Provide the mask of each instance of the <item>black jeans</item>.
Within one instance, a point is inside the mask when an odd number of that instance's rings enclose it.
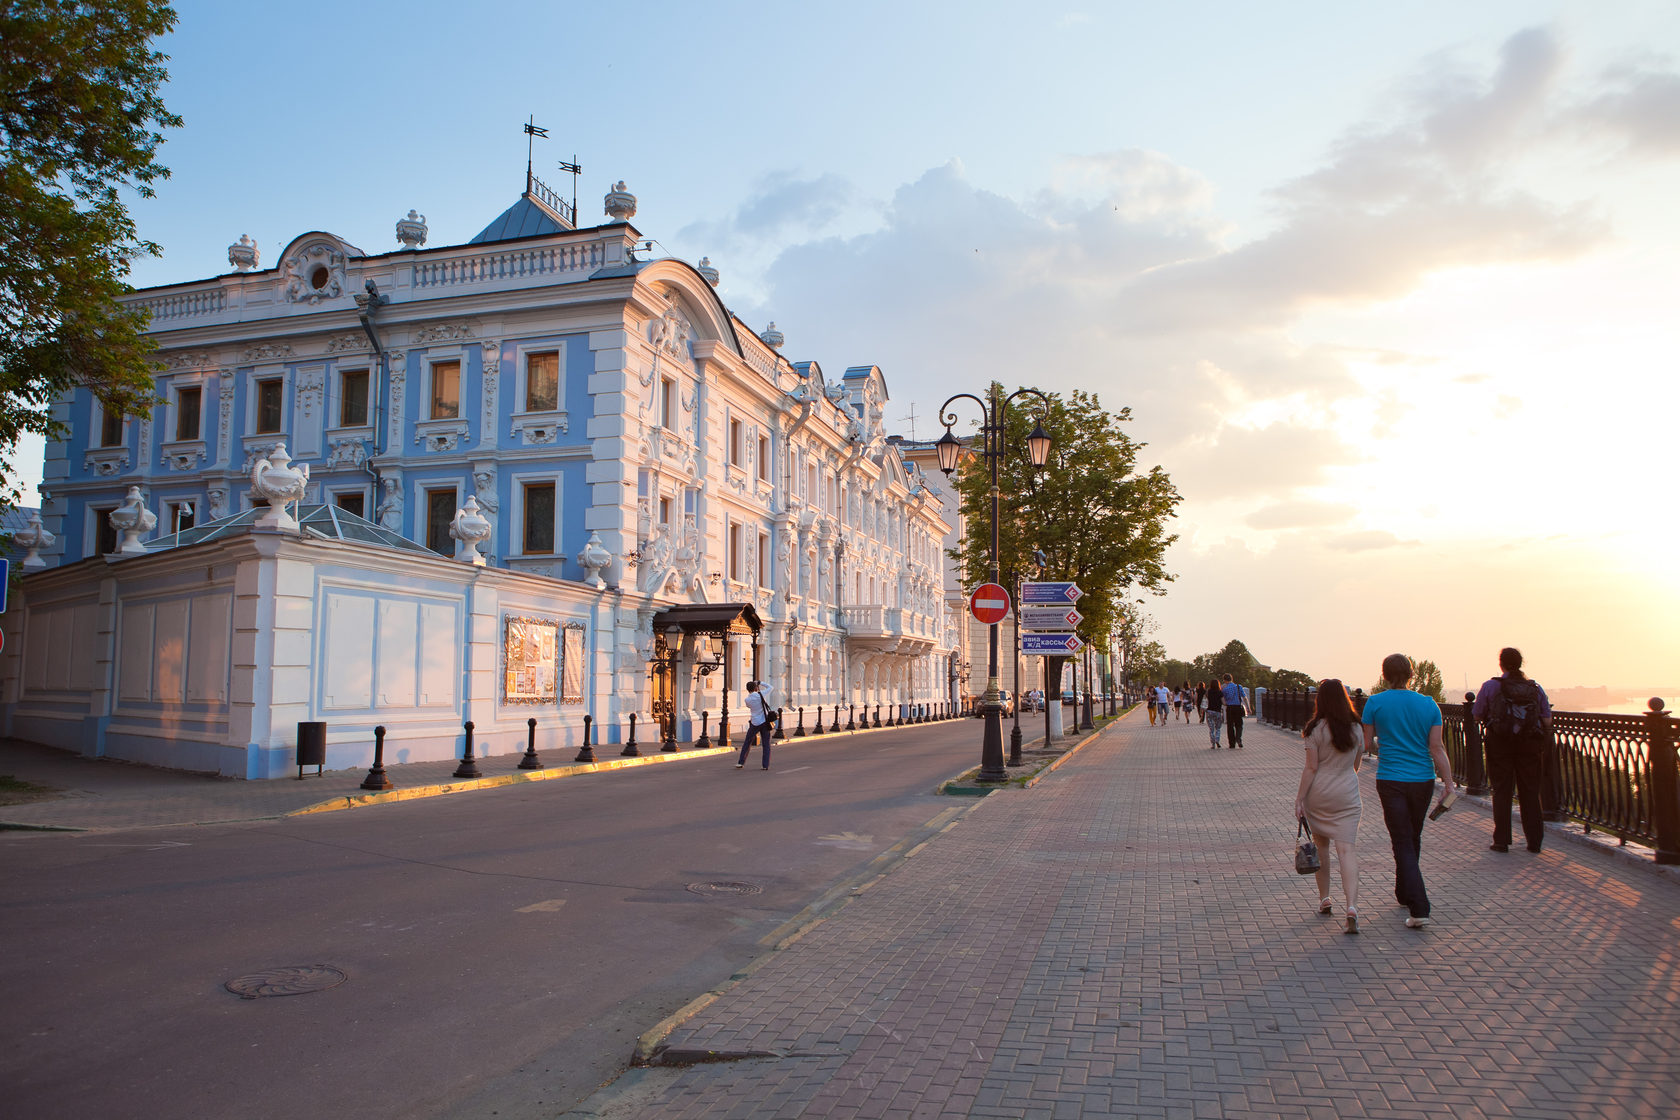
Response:
[[[1542,847],[1544,836],[1544,815],[1541,786],[1545,741],[1538,738],[1515,738],[1505,735],[1489,735],[1486,741],[1487,769],[1493,792],[1494,844],[1508,847],[1512,839],[1512,798],[1514,790],[1520,802],[1520,818],[1528,849],[1538,851]]]
[[[738,755],[738,765],[743,766],[747,761],[756,736],[760,744],[763,768],[768,769],[770,765],[772,734],[774,729],[774,722],[767,719],[764,723],[755,725],[749,722],[749,728]]]
[[[1225,726],[1228,748],[1234,748],[1241,744],[1243,733],[1243,722],[1244,712],[1241,707],[1228,704],[1225,708]]]
[[[1401,781],[1378,779],[1376,788],[1391,841],[1396,867],[1395,895],[1398,901],[1409,908],[1412,917],[1425,918],[1430,917],[1430,905],[1420,868],[1421,836],[1434,787],[1434,781]]]

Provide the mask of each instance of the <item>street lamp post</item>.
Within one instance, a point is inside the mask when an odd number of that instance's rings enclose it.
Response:
[[[990,583],[999,582],[999,463],[1003,453],[1009,404],[1017,397],[1029,394],[1038,397],[1043,406],[1040,416],[1026,442],[1031,463],[1035,468],[1042,467],[1048,459],[1051,439],[1041,424],[1048,414],[1049,398],[1037,389],[1023,388],[1003,397],[1000,386],[994,385],[985,400],[967,392],[953,395],[942,404],[938,418],[945,426],[945,434],[936,444],[940,469],[949,477],[956,469],[963,444],[950,431],[958,416],[948,409],[956,400],[966,398],[980,405],[982,416],[982,448],[990,469],[991,526]],[[998,623],[989,625],[988,682],[982,701],[984,726],[981,767],[977,779],[982,782],[1005,782],[1007,778],[1002,742]]]

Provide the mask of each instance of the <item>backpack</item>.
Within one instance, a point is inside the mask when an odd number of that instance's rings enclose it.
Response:
[[[1543,736],[1539,687],[1531,680],[1502,678],[1498,689],[1489,701],[1488,726],[1490,734],[1517,739]]]

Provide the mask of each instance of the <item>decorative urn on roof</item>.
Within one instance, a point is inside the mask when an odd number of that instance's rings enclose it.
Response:
[[[260,247],[246,234],[242,234],[239,241],[228,247],[228,261],[240,274],[258,269],[260,261]]]
[[[424,216],[411,209],[405,218],[398,220],[395,227],[397,239],[405,249],[414,250],[426,244],[428,228]]]
[[[450,525],[449,536],[461,543],[455,559],[476,566],[484,566],[487,560],[478,550],[479,545],[490,538],[493,531],[489,520],[482,515],[476,496],[469,495]]]
[[[296,520],[286,512],[286,505],[302,501],[309,479],[309,467],[305,463],[296,468],[290,467],[290,457],[283,442],[277,444],[269,457],[258,460],[253,466],[251,492],[253,500],[262,499],[268,501],[269,511],[254,521],[254,527],[277,530],[295,530],[299,527]]]
[[[720,275],[718,269],[711,264],[709,257],[702,257],[697,267],[697,272],[715,289],[720,283]]]
[[[157,526],[157,514],[146,508],[139,486],[129,486],[124,503],[108,514],[108,523],[122,534],[117,551],[118,555],[134,555],[143,554],[147,551],[140,542],[141,535],[152,531]]]
[[[577,562],[584,571],[584,583],[597,589],[602,589],[605,585],[600,573],[610,565],[613,556],[607,551],[597,532],[592,532],[584,547],[577,557]]]
[[[785,336],[776,328],[776,324],[772,321],[759,336],[764,343],[774,349],[780,350],[785,341]]]
[[[627,221],[637,213],[637,198],[627,190],[625,182],[621,180],[614,185],[614,189],[605,196],[605,214],[616,221]]]
[[[45,529],[38,512],[31,515],[27,527],[13,533],[13,541],[27,550],[21,564],[23,570],[37,570],[47,567],[39,555],[39,549],[50,548],[56,540],[55,535]]]

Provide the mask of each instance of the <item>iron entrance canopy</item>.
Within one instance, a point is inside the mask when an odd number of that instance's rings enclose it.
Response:
[[[418,543],[332,505],[301,505],[296,512],[300,535],[327,540],[341,540],[380,545],[403,551],[436,557],[436,553]],[[265,505],[145,542],[147,552],[159,552],[183,546],[211,541],[247,532],[255,520],[268,511]]]
[[[732,632],[749,631],[756,635],[761,629],[761,623],[753,606],[746,603],[727,603],[723,604],[685,604],[669,607],[655,615],[652,626],[656,633],[667,632],[672,625],[678,626],[687,634],[720,635]]]

